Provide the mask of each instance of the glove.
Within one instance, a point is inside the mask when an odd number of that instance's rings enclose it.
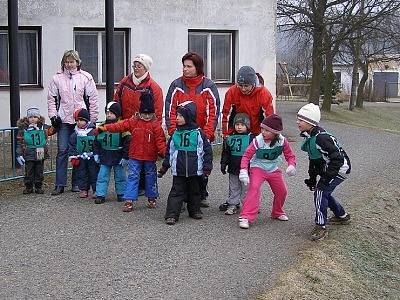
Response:
[[[309,191],[313,191],[315,190],[316,180],[317,179],[308,178],[310,179],[305,179],[304,182],[308,187],[311,190]]]
[[[296,174],[296,170],[295,166],[291,165],[289,165],[286,170],[286,174],[289,176],[295,176]]]
[[[226,169],[227,165],[223,164],[221,164],[221,173],[225,175],[226,173]]]
[[[204,170],[203,168],[203,177],[209,177],[211,173],[211,170]]]
[[[58,129],[62,123],[62,121],[60,117],[58,116],[52,116],[54,117],[50,118],[51,124],[54,128]]]
[[[75,168],[79,166],[80,162],[79,158],[75,156],[71,156],[70,159],[71,164],[73,168]]]
[[[99,155],[95,154],[97,155],[93,155],[93,158],[96,163],[99,163],[100,162]]]
[[[325,179],[324,178],[320,178],[320,179],[317,184],[316,187],[319,190],[323,191],[329,186],[329,182]]]
[[[25,164],[25,158],[24,160],[23,156],[19,156],[17,157],[16,158],[16,159],[19,165],[22,166]]]
[[[243,170],[240,170],[239,176],[239,180],[246,186],[249,184],[250,180],[249,181],[248,171],[245,169],[241,169]]]
[[[107,131],[107,130],[105,126],[106,125],[98,125],[97,128],[98,133],[103,133],[101,132]]]
[[[167,168],[163,166],[158,170],[158,172],[157,177],[160,178],[161,178],[166,174],[167,170]]]
[[[27,131],[32,130],[38,130],[38,128],[36,124],[30,124],[27,129]]]
[[[125,167],[129,164],[128,163],[129,160],[122,158],[119,164],[123,166],[124,167]]]
[[[83,159],[86,160],[90,160],[90,159],[92,155],[91,151],[90,153],[84,152],[79,156]]]

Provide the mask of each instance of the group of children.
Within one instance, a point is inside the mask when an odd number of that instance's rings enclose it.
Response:
[[[155,208],[158,196],[157,177],[161,178],[170,169],[173,176],[172,186],[168,197],[165,218],[166,224],[173,225],[179,220],[183,203],[186,202],[189,216],[194,219],[202,219],[200,185],[204,178],[209,176],[213,167],[212,148],[204,133],[196,123],[196,105],[191,101],[187,101],[177,106],[176,129],[167,142],[160,121],[155,118],[154,109],[154,102],[150,94],[144,93],[141,97],[139,113],[126,120],[120,120],[121,108],[118,102],[108,102],[106,109],[106,121],[97,126],[89,121],[89,114],[84,108],[75,112],[76,128],[70,138],[69,153],[71,163],[77,170],[81,198],[89,197],[91,188],[96,204],[105,203],[112,168],[114,170],[115,186],[118,201],[124,201],[123,212],[133,211],[133,202],[137,201],[140,173],[144,169],[145,179],[145,195],[148,200],[148,208]],[[268,182],[273,194],[271,218],[286,222],[289,219],[283,208],[287,194],[287,189],[283,174],[279,166],[283,156],[288,165],[285,172],[289,176],[294,176],[296,172],[296,158],[287,139],[282,134],[283,127],[282,120],[278,115],[273,114],[264,119],[260,125],[261,133],[256,136],[250,133],[250,120],[247,114],[237,113],[233,121],[233,131],[224,141],[220,164],[222,174],[229,173],[229,192],[227,201],[221,204],[219,209],[229,215],[236,214],[240,209],[239,226],[247,230],[257,217],[261,198],[261,186],[264,181]],[[349,224],[350,216],[331,194],[338,185],[344,180],[351,170],[349,158],[334,136],[318,126],[320,119],[320,111],[318,105],[308,104],[300,109],[297,115],[297,125],[304,139],[301,149],[309,154],[309,177],[304,183],[314,192],[315,212],[315,227],[311,235],[311,240],[320,240],[327,236],[326,224]],[[21,165],[25,163],[25,193],[43,193],[43,161],[46,157],[46,137],[57,132],[55,128],[45,126],[37,108],[31,108],[19,123],[20,131],[18,135],[17,160]],[[161,168],[157,172],[156,161],[158,157],[164,158]],[[327,219],[327,207],[333,211],[334,216]],[[125,175],[125,166],[128,166],[128,176]]]

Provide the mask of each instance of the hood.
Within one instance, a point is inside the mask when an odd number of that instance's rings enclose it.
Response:
[[[187,101],[182,103],[177,107],[176,112],[180,114],[184,117],[186,123],[182,126],[177,125],[177,129],[193,129],[198,127],[197,123],[196,122],[196,106],[194,102],[190,101]]]
[[[17,121],[17,127],[20,129],[24,129],[28,127],[29,125],[28,117],[23,117]],[[39,121],[37,125],[39,126],[37,127],[42,127],[45,123],[45,118],[42,116],[40,116]]]

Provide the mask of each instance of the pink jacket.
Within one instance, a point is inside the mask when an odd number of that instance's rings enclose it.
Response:
[[[48,89],[48,95],[47,99],[48,107],[48,114],[49,118],[58,115],[64,123],[74,124],[75,122],[73,115],[74,111],[81,108],[87,109],[83,98],[84,92],[89,98],[89,103],[90,121],[95,122],[97,121],[99,111],[98,94],[95,83],[92,76],[87,72],[80,70],[72,71],[64,70],[56,73],[53,77]],[[56,106],[56,98],[60,97],[60,102],[58,112]]]

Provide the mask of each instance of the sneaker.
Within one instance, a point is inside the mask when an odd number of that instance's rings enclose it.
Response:
[[[56,196],[62,194],[64,191],[64,187],[62,186],[57,186],[51,193],[51,195]]]
[[[33,188],[26,188],[23,190],[23,194],[29,194],[33,193]]]
[[[125,202],[123,207],[122,210],[124,212],[132,212],[133,208],[133,203],[130,201],[126,201],[128,202]]]
[[[149,198],[148,200],[147,207],[151,209],[157,208],[156,207],[156,201],[155,199]]]
[[[44,190],[41,188],[36,188],[35,191],[36,194],[44,194]]]
[[[249,223],[248,219],[244,218],[239,218],[239,227],[243,229],[248,229],[249,227]]]
[[[83,190],[79,192],[79,197],[82,198],[87,198],[88,196],[88,191],[84,190]]]
[[[174,218],[167,218],[166,220],[165,218],[165,223],[168,225],[175,225],[176,221],[176,219]]]
[[[228,207],[225,212],[225,215],[231,215],[236,214],[238,210],[237,211],[237,206],[235,205],[232,205],[228,206]]]
[[[117,202],[123,202],[124,200],[123,195],[117,195]]]
[[[281,215],[276,218],[277,219],[281,221],[288,221],[289,220],[287,216],[285,215]]]
[[[209,199],[208,201],[205,197],[205,199],[201,200],[200,205],[200,207],[207,208],[211,205],[210,204]]]
[[[315,226],[312,232],[311,233],[311,239],[312,241],[316,241],[323,240],[326,236],[327,238],[328,233],[326,229],[326,228],[323,227],[319,225],[315,225]]]
[[[229,203],[225,202],[221,204],[220,203],[219,210],[222,211],[226,211],[228,209],[229,205]]]
[[[97,196],[95,200],[95,204],[100,204],[105,203],[105,197],[101,196]]]
[[[351,221],[351,219],[350,214],[346,214],[345,217],[339,217],[333,216],[328,219],[328,224],[333,225],[348,225]]]
[[[72,186],[71,191],[72,192],[80,192],[79,186]]]
[[[203,218],[203,214],[200,212],[196,213],[194,213],[188,216],[191,218],[198,220]]]

